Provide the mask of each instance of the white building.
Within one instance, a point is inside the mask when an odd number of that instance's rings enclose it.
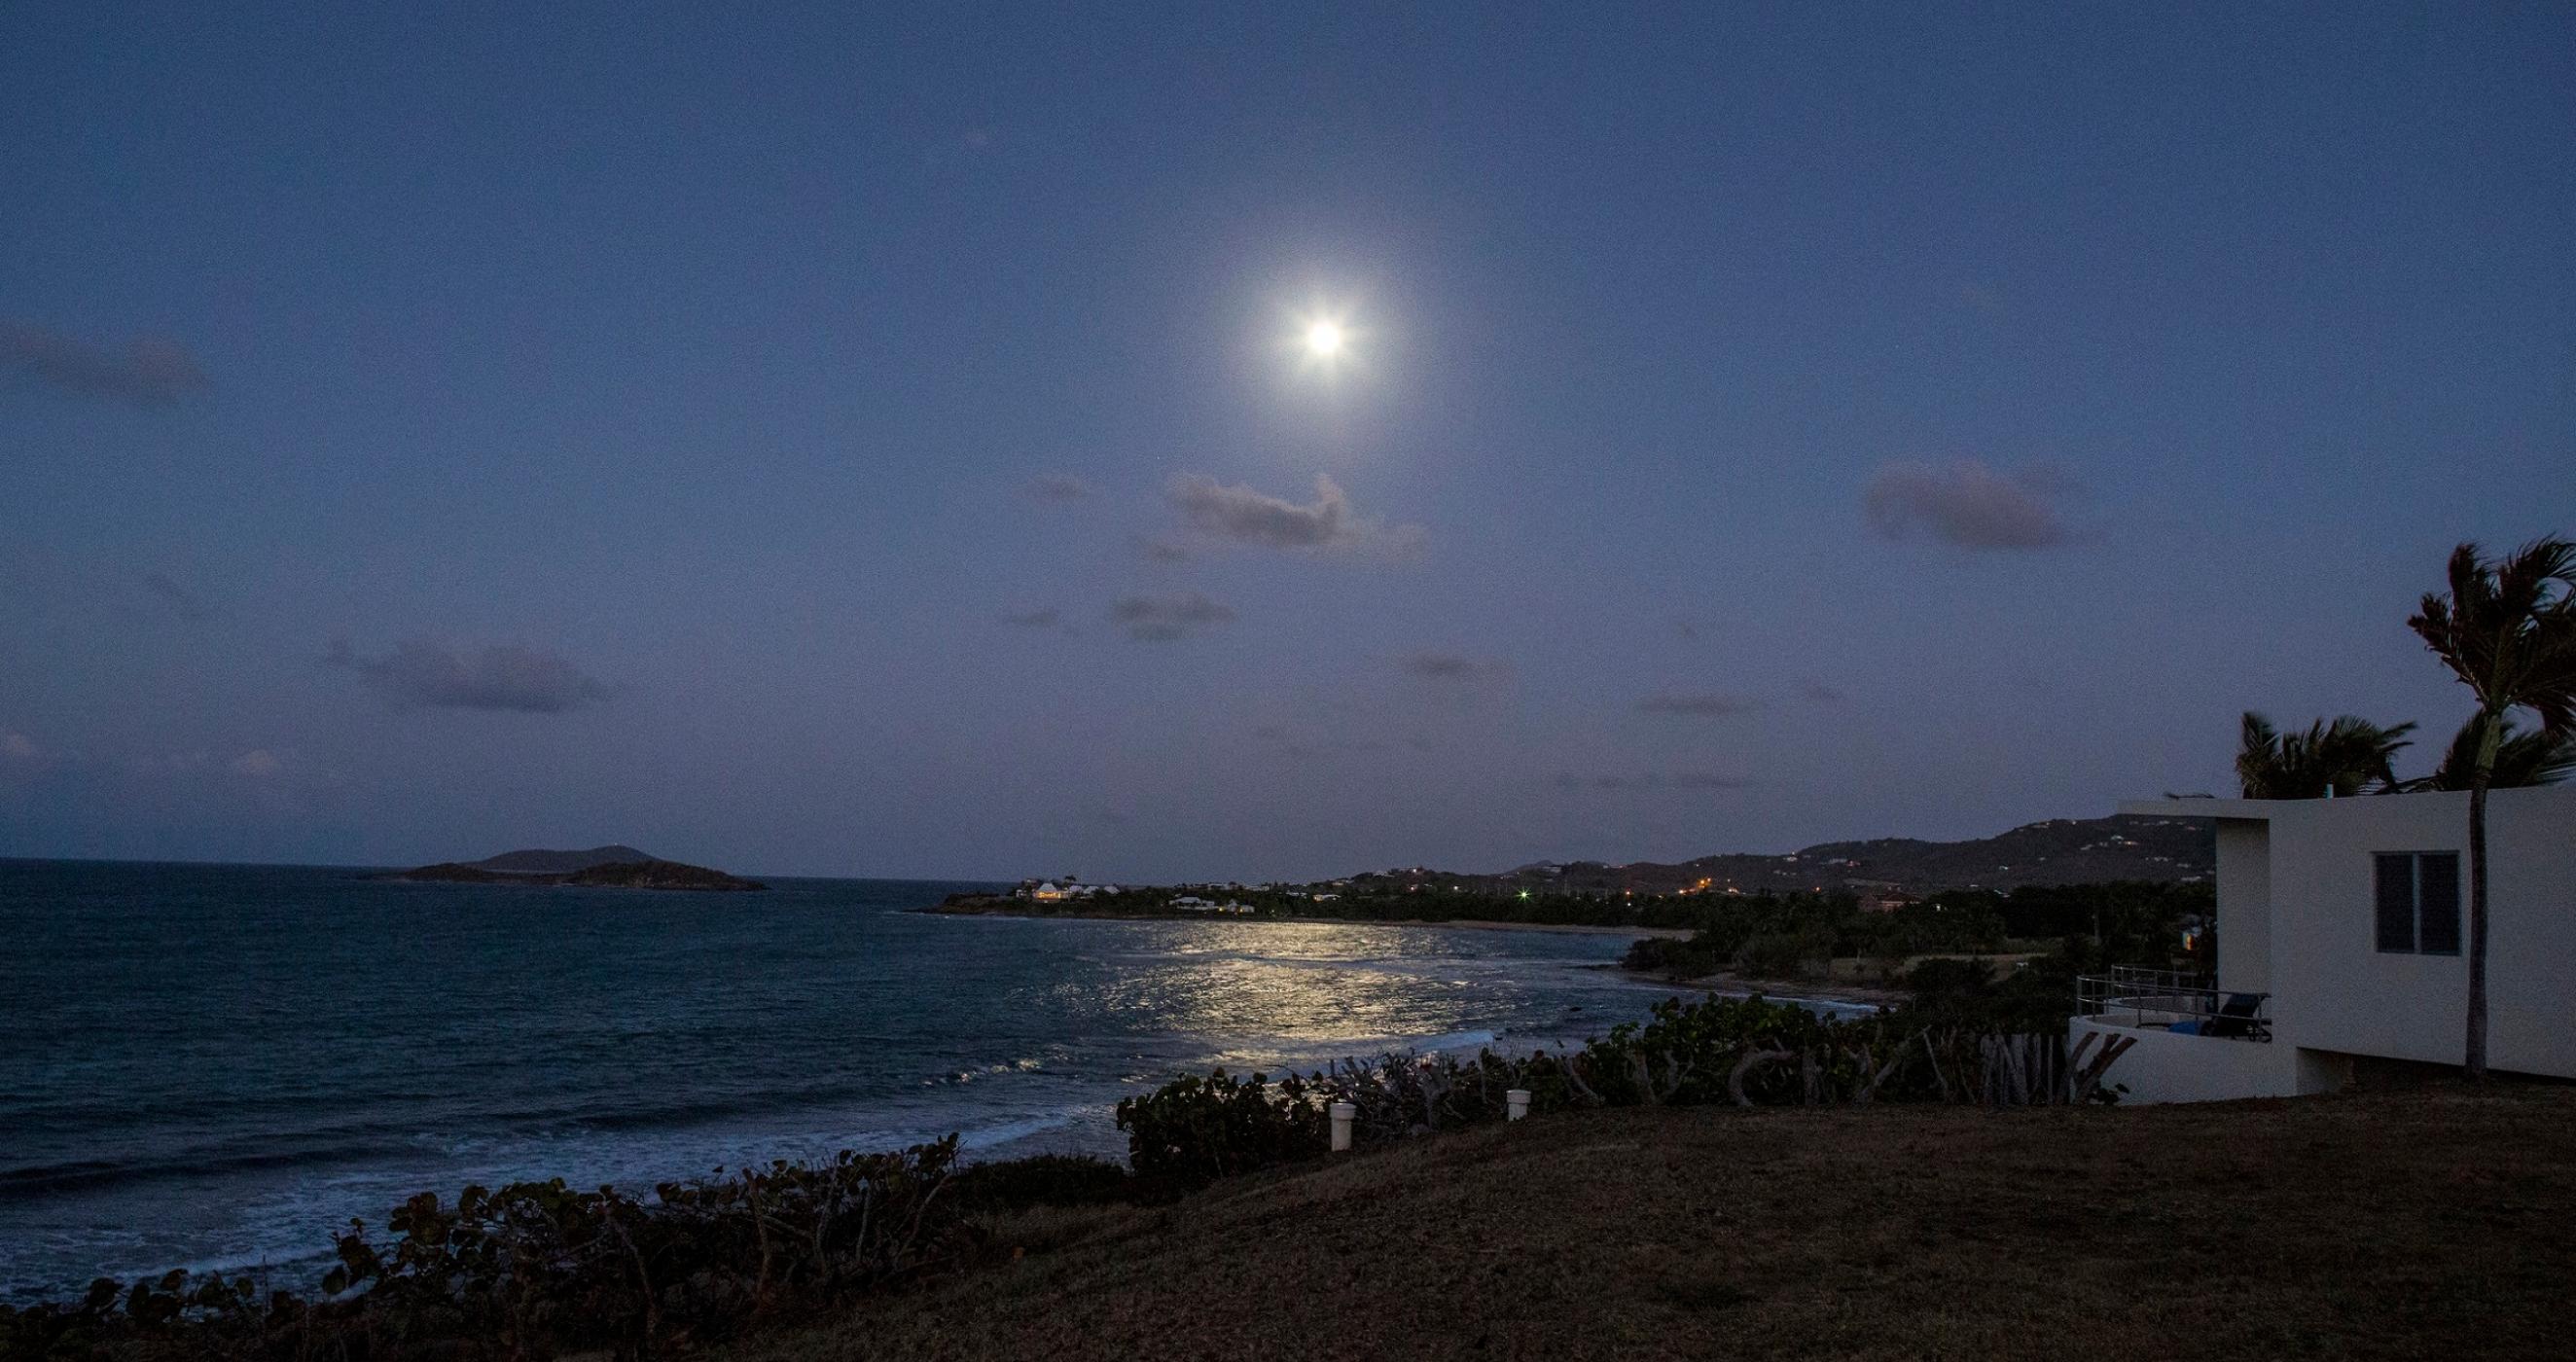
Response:
[[[2136,1039],[2105,1077],[2137,1101],[2207,1100],[2329,1092],[2348,1080],[2356,1056],[2458,1066],[2464,1055],[2467,984],[2467,793],[2432,792],[2316,800],[2171,799],[2123,803],[2123,814],[2217,819],[2217,977],[2214,993],[2134,976],[2088,983],[2084,1012],[2070,1025],[2070,1046],[2090,1034]],[[2488,1064],[2494,1070],[2576,1079],[2576,786],[2497,790],[2489,796]]]

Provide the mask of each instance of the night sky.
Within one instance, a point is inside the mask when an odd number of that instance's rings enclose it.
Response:
[[[2454,544],[2576,530],[2576,10],[2565,6],[1719,7],[1181,7],[682,7],[21,4],[0,10],[0,854],[397,864],[613,840],[753,874],[1305,878],[1413,862],[1492,870],[1539,858],[1665,859],[1875,835],[1959,837],[2227,783],[2238,711],[2423,720],[2422,771],[2469,703],[2402,623]],[[1329,360],[1304,344],[1318,319],[1345,329]]]

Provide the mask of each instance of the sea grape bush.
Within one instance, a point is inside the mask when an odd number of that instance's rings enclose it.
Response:
[[[1893,1101],[2028,1102],[2116,1100],[2100,1083],[2102,1066],[2068,1066],[2063,1084],[2016,1073],[2008,1083],[1996,1078],[1998,1035],[1912,1011],[1838,1020],[1792,1004],[1712,997],[1698,1002],[1665,1000],[1641,1023],[1622,1024],[1577,1050],[1502,1057],[1488,1050],[1472,1058],[1392,1054],[1269,1083],[1262,1076],[1186,1078],[1120,1104],[1117,1121],[1130,1135],[1132,1163],[1140,1179],[1179,1190],[1260,1167],[1320,1156],[1328,1148],[1330,1103],[1356,1106],[1355,1143],[1378,1144],[1505,1119],[1508,1090],[1529,1090],[1534,1114],[1582,1107],[1715,1104],[1766,1105]]]
[[[609,1188],[581,1192],[557,1180],[465,1189],[453,1202],[422,1193],[394,1211],[380,1240],[358,1222],[336,1239],[335,1258],[317,1296],[258,1291],[252,1282],[171,1274],[125,1287],[102,1280],[78,1303],[0,1310],[0,1359],[196,1358],[355,1362],[416,1358],[520,1360],[596,1350],[637,1359],[727,1338],[765,1314],[818,1308],[960,1252],[970,1234],[951,1196],[958,1145],[953,1137],[893,1153],[844,1153],[823,1164],[778,1163],[703,1182],[664,1184],[650,1202]]]
[[[1247,1078],[1230,1077],[1221,1067],[1205,1078],[1184,1077],[1143,1096],[1123,1099],[1115,1110],[1118,1128],[1129,1134],[1131,1169],[1146,1184],[1186,1189],[1241,1172],[1322,1152],[1328,1140],[1327,1098],[1312,1096],[1304,1082],[1292,1076],[1273,1084],[1258,1072]]]

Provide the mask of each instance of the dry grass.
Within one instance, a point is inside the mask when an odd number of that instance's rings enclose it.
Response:
[[[2414,1092],[2194,1107],[1989,1112],[1942,1108],[1632,1111],[1551,1118],[1243,1180],[1170,1208],[1025,1214],[999,1227],[1026,1257],[919,1286],[831,1326],[769,1337],[741,1354],[767,1362],[889,1358],[1314,1358],[1873,1357],[2184,1359],[2569,1355],[2576,1265],[2576,1088],[2525,1086],[2471,1091],[2448,1085]]]

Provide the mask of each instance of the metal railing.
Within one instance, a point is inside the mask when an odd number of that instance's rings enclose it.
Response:
[[[2206,974],[2114,966],[2108,974],[2080,976],[2077,981],[2077,1014],[2110,1024],[2222,1038],[2267,1042],[2271,1040],[2270,994],[2220,991]]]

